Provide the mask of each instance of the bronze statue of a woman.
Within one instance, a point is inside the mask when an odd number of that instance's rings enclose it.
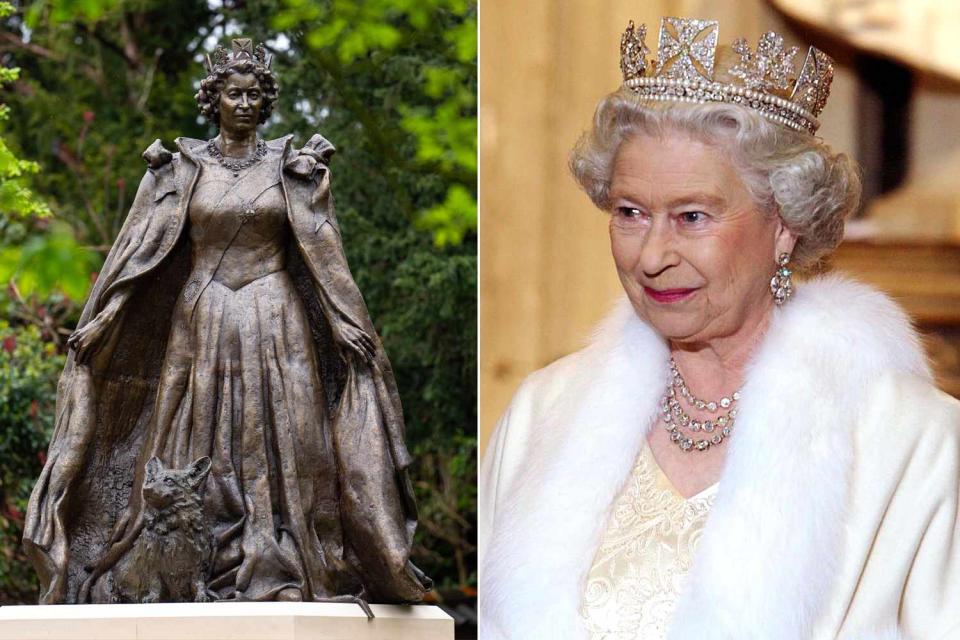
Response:
[[[189,526],[209,530],[210,550],[196,599],[322,600],[351,595],[379,602],[419,601],[431,583],[409,560],[417,513],[406,471],[411,459],[404,445],[402,414],[392,370],[347,265],[331,200],[329,160],[335,148],[318,134],[297,151],[289,136],[266,142],[256,136],[277,98],[277,85],[264,49],[236,39],[231,54],[218,47],[196,97],[202,111],[221,131],[212,141],[179,138],[173,154],[156,141],[143,154],[149,166],[124,225],[108,256],[69,343],[72,350],[59,384],[55,428],[46,464],[30,499],[24,543],[41,579],[41,604],[120,600],[110,586],[148,528],[174,539],[189,517],[151,512],[146,483],[156,483],[158,469],[191,469],[180,493],[197,486],[202,515]],[[189,509],[189,498],[168,498],[166,510]],[[152,557],[178,554],[177,543],[171,542]],[[154,589],[149,600],[184,598]]]

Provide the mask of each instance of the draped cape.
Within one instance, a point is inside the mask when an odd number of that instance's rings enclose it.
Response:
[[[125,222],[105,262],[82,313],[78,326],[91,322],[116,294],[130,295],[88,364],[79,364],[71,351],[58,385],[55,426],[44,469],[30,497],[23,543],[40,577],[41,603],[78,602],[80,586],[120,537],[129,535],[130,505],[139,494],[157,388],[174,306],[191,270],[187,210],[201,169],[195,155],[206,141],[177,138],[178,153],[170,153],[157,140],[142,154],[149,165]],[[293,149],[290,136],[268,142],[269,148],[282,151],[281,181],[290,229],[286,265],[308,313],[325,394],[337,464],[343,539],[340,551],[355,580],[340,587],[345,594],[362,590],[373,602],[419,601],[431,583],[408,559],[417,517],[407,470],[411,459],[404,443],[402,411],[392,369],[373,326],[364,301],[353,280],[344,255],[330,189],[329,161],[335,147],[317,134],[300,150]],[[377,356],[369,363],[336,346],[332,330],[346,323],[364,331],[375,340]]]

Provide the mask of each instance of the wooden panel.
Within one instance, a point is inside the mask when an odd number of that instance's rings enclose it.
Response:
[[[924,338],[925,347],[933,365],[939,386],[951,394],[960,398],[960,246],[950,243],[911,242],[847,241],[832,255],[828,265],[831,269],[849,274],[888,293],[902,305],[915,321]]]
[[[548,102],[549,32],[550,4],[501,2],[482,4],[481,13],[480,46],[483,62],[480,66],[480,150],[481,268],[480,305],[481,345],[480,378],[497,382],[480,388],[485,401],[504,407],[509,391],[538,360],[536,341],[530,339],[522,318],[539,318],[541,304],[541,273],[537,268],[517,269],[515,264],[540,265],[543,245],[537,240],[541,226],[540,205],[549,176],[539,160],[548,154],[543,111]],[[496,326],[495,333],[482,329]]]
[[[873,2],[826,0],[771,0],[773,5],[791,17],[843,39],[858,48],[885,58],[890,58],[925,72],[938,74],[960,83],[960,41],[956,36],[960,28],[960,8],[954,0],[924,0]]]

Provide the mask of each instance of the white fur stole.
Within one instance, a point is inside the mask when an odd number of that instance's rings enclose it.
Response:
[[[905,313],[885,296],[865,286],[835,277],[821,277],[802,284],[793,299],[776,311],[767,334],[747,372],[735,431],[714,504],[668,636],[671,640],[750,639],[807,640],[823,609],[840,564],[852,452],[850,424],[859,417],[869,385],[886,371],[898,370],[929,378],[930,374],[917,338]],[[534,374],[524,386],[525,401],[535,405],[535,423],[515,427],[533,430],[529,457],[509,487],[502,487],[481,576],[481,626],[483,637],[534,640],[586,639],[578,613],[583,586],[613,502],[635,462],[666,383],[668,351],[663,339],[639,319],[625,299],[603,323],[588,347]]]

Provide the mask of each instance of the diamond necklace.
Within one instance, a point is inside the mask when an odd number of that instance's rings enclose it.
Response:
[[[724,397],[718,402],[699,400],[690,392],[677,367],[675,362],[671,357],[670,362],[671,373],[669,385],[661,401],[661,417],[672,441],[683,451],[706,451],[712,446],[719,445],[732,434],[733,424],[738,410],[732,406],[740,399],[740,390],[728,397]],[[680,397],[696,408],[715,412],[718,406],[729,410],[714,419],[699,421],[692,418],[683,408]],[[682,433],[681,428],[685,428],[696,433],[701,431],[712,435],[707,438],[692,438]]]
[[[728,409],[739,399],[739,391],[734,392],[731,396],[724,396],[718,401],[704,401],[697,398],[690,392],[678,369],[674,359],[670,358],[670,364],[671,374],[673,379],[672,386],[677,389],[690,405],[694,406],[697,410],[705,410],[711,413],[715,413],[719,408]]]
[[[212,139],[208,141],[207,146],[209,153],[217,160],[220,165],[233,172],[234,177],[238,176],[240,171],[254,165],[263,159],[266,155],[266,145],[263,140],[258,138],[257,140],[256,149],[252,155],[246,158],[242,159],[227,158],[223,156],[222,152]]]

